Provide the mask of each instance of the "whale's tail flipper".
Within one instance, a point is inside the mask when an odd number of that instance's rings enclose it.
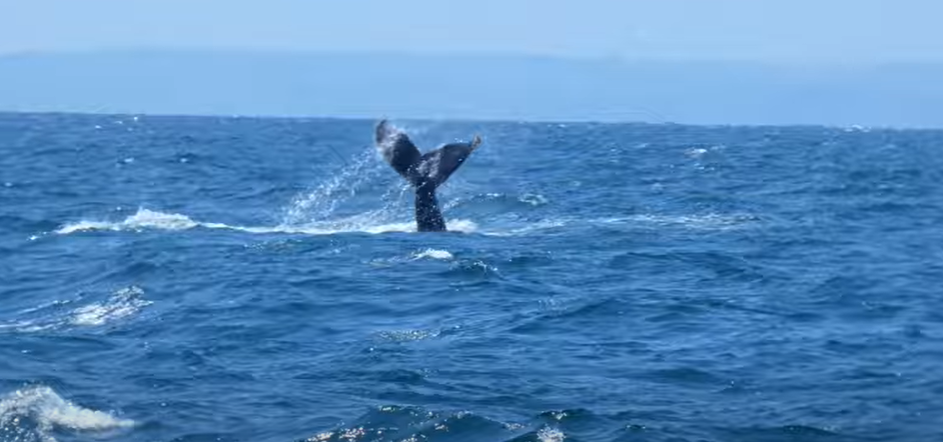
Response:
[[[446,144],[423,155],[405,133],[396,129],[385,120],[381,120],[376,127],[375,138],[377,147],[386,161],[402,176],[416,188],[415,211],[418,231],[445,231],[446,227],[435,196],[435,189],[445,182],[464,162],[467,158],[481,144],[481,138],[476,135],[473,141],[468,143],[454,143]]]
[[[415,186],[420,186],[420,178],[415,167],[421,160],[422,156],[419,151],[406,134],[389,124],[386,120],[382,120],[375,128],[375,141],[378,149],[386,161],[402,176]]]

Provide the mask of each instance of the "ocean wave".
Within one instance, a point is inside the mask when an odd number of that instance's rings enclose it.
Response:
[[[70,310],[63,311],[63,307],[78,301],[66,300],[61,300],[22,310],[20,314],[28,317],[0,324],[0,330],[10,329],[22,333],[34,333],[58,329],[71,326],[86,327],[97,327],[136,315],[143,308],[153,303],[144,298],[144,290],[136,286],[130,286],[118,290],[113,293],[105,300],[82,305]]]
[[[220,223],[195,221],[185,214],[167,213],[141,208],[136,213],[119,222],[86,220],[68,224],[55,231],[56,234],[65,235],[88,231],[131,231],[154,230],[177,231],[199,228],[232,230],[256,234],[274,234],[278,233],[318,235],[329,235],[343,233],[366,233],[375,234],[395,232],[416,232],[415,222],[382,222],[374,211],[335,220],[311,222],[300,224],[282,224],[274,226],[243,226]],[[479,228],[475,222],[465,219],[448,220],[448,230],[466,233],[476,232]]]
[[[393,342],[405,342],[418,341],[439,337],[442,331],[436,330],[416,330],[408,329],[406,330],[394,330],[382,331],[377,334],[378,337],[383,340]]]
[[[136,213],[119,222],[97,221],[91,221],[85,220],[65,225],[54,233],[65,235],[83,231],[106,230],[117,231],[150,229],[171,230],[184,230],[193,228],[202,225],[182,214],[166,213],[140,208]]]
[[[56,442],[52,432],[59,430],[90,432],[100,432],[132,427],[136,423],[131,420],[118,418],[109,413],[82,407],[64,399],[51,388],[44,386],[35,386],[15,391],[0,398],[0,440]]]
[[[427,258],[432,259],[447,260],[451,260],[455,258],[451,253],[446,250],[430,249],[426,249],[413,254],[413,259],[420,259]]]
[[[596,220],[597,223],[614,225],[625,224],[671,226],[680,226],[693,229],[714,230],[729,229],[758,220],[756,216],[743,214],[730,215],[711,213],[696,215],[675,215],[641,214],[624,217],[615,217]]]
[[[415,221],[401,222],[383,222],[382,216],[376,216],[372,213],[364,214],[337,220],[313,222],[300,225],[282,225],[270,228],[257,228],[253,233],[261,232],[266,233],[283,233],[317,235],[328,235],[344,233],[364,233],[375,234],[399,232],[417,232]],[[475,222],[465,219],[447,220],[447,227],[450,232],[473,233],[478,231],[478,226]],[[238,230],[251,231],[246,228],[234,228]]]
[[[306,442],[320,442],[383,441],[437,441],[456,440],[456,437],[474,435],[473,439],[492,440],[511,440],[514,436],[526,434],[522,425],[505,423],[465,411],[443,413],[428,411],[420,407],[402,406],[381,406],[370,411],[349,425],[319,433],[304,440]]]
[[[70,319],[71,324],[82,326],[99,326],[109,322],[134,315],[143,308],[153,303],[143,298],[144,291],[135,285],[117,291],[106,301],[99,303],[94,303],[74,309]]]
[[[466,210],[474,210],[477,212],[500,213],[513,212],[531,209],[549,204],[549,199],[544,195],[537,193],[525,193],[518,195],[511,193],[496,193],[492,192],[472,195],[473,196],[455,198],[445,203],[444,210],[453,210],[459,208]]]
[[[540,206],[548,204],[549,201],[548,198],[540,194],[530,193],[525,193],[518,197],[518,201],[534,206]]]
[[[432,442],[470,439],[475,440],[554,442],[562,442],[568,438],[561,426],[572,420],[576,424],[596,421],[602,417],[589,412],[579,413],[571,418],[566,411],[542,413],[527,420],[530,422],[506,422],[468,411],[430,411],[421,407],[388,405],[374,408],[348,425],[319,433],[304,440],[305,442],[396,441],[416,441],[420,440]]]
[[[560,430],[548,427],[542,427],[536,434],[538,439],[542,442],[562,442],[565,438],[564,433]]]
[[[312,221],[296,224],[284,223],[273,226],[244,226],[213,222],[197,221],[184,214],[168,213],[140,208],[137,212],[120,221],[107,221],[85,220],[67,224],[54,232],[60,235],[67,235],[89,231],[136,231],[151,230],[180,231],[198,228],[231,230],[255,234],[279,234],[330,235],[348,233],[361,233],[376,234],[402,232],[416,232],[415,221],[390,221],[388,210],[382,209],[329,220]],[[711,214],[697,215],[676,215],[642,214],[628,216],[591,219],[582,219],[567,217],[549,218],[522,224],[481,229],[475,221],[463,218],[447,220],[448,230],[452,232],[473,233],[489,236],[518,236],[530,234],[534,232],[576,225],[626,226],[644,226],[649,225],[669,227],[676,226],[698,230],[724,230],[736,228],[757,221],[757,216],[745,214]]]

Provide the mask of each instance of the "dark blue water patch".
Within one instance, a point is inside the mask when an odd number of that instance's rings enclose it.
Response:
[[[777,427],[759,427],[728,430],[723,431],[724,435],[730,438],[729,440],[758,441],[834,441],[853,441],[880,440],[870,438],[854,437],[843,435],[838,432],[806,425],[786,425]]]

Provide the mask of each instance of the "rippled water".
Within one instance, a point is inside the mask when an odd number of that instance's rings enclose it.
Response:
[[[481,133],[485,143],[439,192],[451,233],[415,233],[411,191],[372,148],[372,121],[0,114],[0,441],[531,441],[925,441],[943,439],[943,378],[938,374],[943,357],[943,191],[943,132],[854,128],[424,122],[397,122],[423,148]]]

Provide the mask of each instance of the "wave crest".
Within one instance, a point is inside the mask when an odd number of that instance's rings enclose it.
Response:
[[[139,231],[147,229],[173,231],[178,231],[196,228],[217,229],[224,229],[256,234],[269,234],[282,233],[293,234],[326,235],[342,233],[365,233],[376,234],[394,232],[416,232],[415,222],[386,222],[382,213],[369,212],[340,219],[308,222],[303,224],[284,223],[276,226],[242,226],[219,223],[196,221],[183,214],[167,213],[140,208],[137,212],[124,220],[117,222],[85,220],[65,225],[54,232],[60,235],[66,235],[88,231]],[[450,231],[469,233],[477,231],[477,224],[467,219],[454,219],[447,222]]]
[[[136,424],[131,420],[118,418],[108,413],[78,406],[62,398],[51,388],[44,386],[37,386],[16,391],[0,398],[0,439],[4,440],[56,442],[52,431],[59,429],[75,431],[104,431],[131,427]]]
[[[100,303],[95,303],[75,309],[72,315],[71,322],[76,325],[87,326],[98,326],[110,321],[134,315],[142,308],[153,303],[143,298],[144,291],[135,285],[116,291],[107,301]]]
[[[130,317],[136,314],[145,307],[153,303],[144,298],[144,290],[136,286],[129,286],[116,291],[104,301],[96,302],[80,306],[66,312],[62,311],[63,307],[75,301],[71,300],[61,300],[20,311],[20,314],[27,317],[13,322],[0,323],[0,330],[11,329],[18,332],[27,333],[41,332],[70,326],[91,327],[100,326],[118,320]]]
[[[55,233],[65,235],[83,231],[106,230],[116,231],[152,229],[169,230],[183,230],[192,228],[201,225],[185,215],[153,211],[140,207],[137,212],[120,222],[96,221],[80,221],[76,223],[68,224],[58,229]]]
[[[450,252],[446,250],[432,249],[426,249],[421,251],[420,251],[413,254],[414,259],[421,259],[426,258],[444,260],[450,260],[455,258]]]

